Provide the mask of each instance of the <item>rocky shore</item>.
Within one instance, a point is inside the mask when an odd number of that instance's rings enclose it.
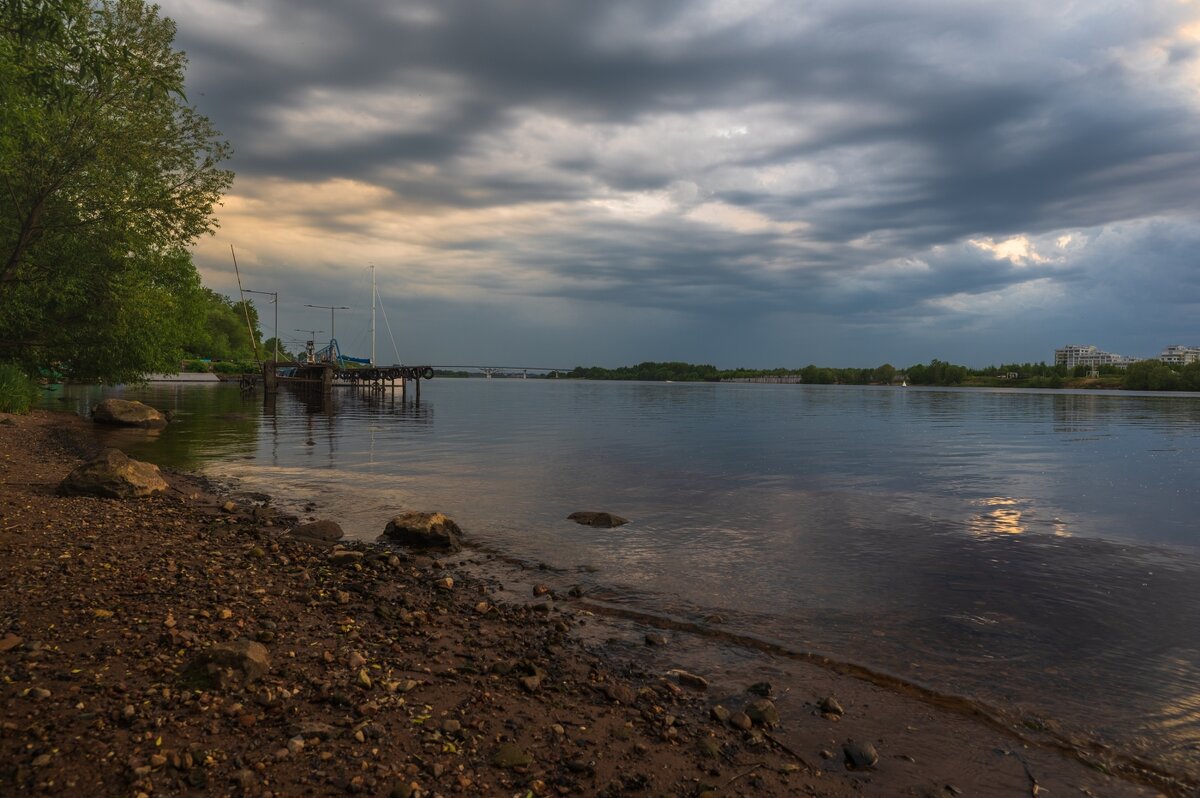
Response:
[[[590,651],[580,631],[606,622],[569,597],[554,601],[535,585],[525,601],[499,601],[485,581],[425,552],[355,544],[334,547],[318,535],[290,536],[297,519],[277,515],[268,503],[218,495],[189,475],[165,474],[168,489],[151,497],[125,500],[59,495],[59,484],[89,455],[87,421],[41,411],[28,416],[0,416],[0,787],[0,795],[60,794],[98,796],[211,795],[293,796],[812,795],[1183,795],[1188,786],[1034,741],[958,712],[812,665],[802,683],[774,686],[791,697],[777,708],[775,692],[761,684],[745,692],[711,689],[703,676],[656,665],[671,658],[665,636],[645,634],[653,665],[631,669]]]

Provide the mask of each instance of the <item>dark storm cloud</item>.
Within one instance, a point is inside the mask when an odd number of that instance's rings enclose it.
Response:
[[[1174,3],[1053,7],[1038,3],[884,2],[761,3],[749,14],[743,4],[676,2],[442,2],[426,5],[383,2],[168,2],[163,9],[179,21],[179,43],[191,56],[191,97],[235,142],[239,184],[273,178],[313,183],[347,178],[387,189],[386,207],[481,211],[539,203],[552,207],[539,231],[443,239],[445,251],[486,252],[555,277],[534,288],[500,268],[481,280],[495,292],[721,315],[747,310],[869,320],[953,315],[963,299],[1039,285],[1052,293],[1130,275],[1131,265],[1105,257],[1100,229],[1141,219],[1182,219],[1200,212],[1196,35],[1194,8]],[[1193,262],[1187,248],[1146,245],[1155,275],[1185,275]],[[371,226],[315,204],[305,223],[345,234]],[[969,241],[1038,240],[1029,257],[1008,257]],[[1054,249],[1055,234],[1092,230],[1087,249]],[[654,212],[626,213],[620,202],[637,194],[661,203]]]

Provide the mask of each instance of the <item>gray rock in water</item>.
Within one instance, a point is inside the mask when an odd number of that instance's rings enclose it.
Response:
[[[340,540],[344,535],[342,528],[336,522],[329,520],[319,520],[309,523],[301,524],[293,528],[289,533],[290,537],[304,542],[321,543],[330,543]]]
[[[570,514],[567,518],[579,524],[589,526],[601,528],[614,528],[628,523],[628,519],[607,512],[593,511],[580,511]]]
[[[169,486],[155,465],[131,459],[118,449],[107,449],[94,459],[75,469],[59,484],[58,491],[60,495],[80,495],[122,499],[147,497],[167,490]]]
[[[386,526],[383,537],[401,544],[417,548],[457,551],[461,548],[461,531],[455,522],[441,513],[407,512],[393,518]]]
[[[92,411],[93,422],[98,423],[130,427],[155,428],[165,427],[168,422],[167,418],[157,410],[140,402],[120,399],[105,399],[94,407]]]
[[[865,769],[872,768],[878,762],[879,756],[874,746],[869,742],[859,743],[849,739],[843,746],[844,761],[847,768],[854,769]]]

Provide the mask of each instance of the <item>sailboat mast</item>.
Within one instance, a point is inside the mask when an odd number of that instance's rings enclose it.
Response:
[[[375,327],[376,297],[376,289],[375,268],[374,263],[370,265],[372,276],[372,306],[370,331],[371,333],[371,350],[370,361],[372,366],[376,365],[376,350]]]

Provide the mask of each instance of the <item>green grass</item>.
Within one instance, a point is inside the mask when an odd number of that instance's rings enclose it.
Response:
[[[37,385],[17,366],[10,364],[0,364],[0,412],[15,413],[27,413],[37,396]]]

